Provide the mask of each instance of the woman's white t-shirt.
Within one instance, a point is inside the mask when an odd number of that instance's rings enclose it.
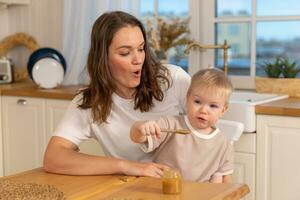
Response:
[[[135,121],[140,120],[155,120],[162,116],[171,115],[177,115],[180,113],[185,113],[185,105],[186,95],[190,82],[190,77],[182,68],[169,64],[165,66],[169,69],[172,80],[170,88],[164,92],[164,100],[161,102],[154,100],[154,106],[149,112],[140,112],[140,110],[134,110],[134,100],[124,99],[114,93],[112,97],[113,101],[111,112],[106,123],[97,124],[92,121],[91,109],[82,109],[78,108],[78,103],[81,98],[81,95],[77,95],[72,101],[59,125],[54,132],[54,136],[60,136],[70,141],[78,146],[83,141],[89,138],[94,138],[100,143],[106,156],[121,158],[129,160],[144,161],[152,161],[152,154],[144,153],[139,146],[139,145],[131,141],[129,134],[130,128]]]

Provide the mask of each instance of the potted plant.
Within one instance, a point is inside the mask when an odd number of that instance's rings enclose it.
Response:
[[[255,82],[257,92],[263,92],[280,93],[287,94],[291,97],[300,97],[300,79],[296,77],[300,71],[300,69],[295,61],[290,61],[288,57],[277,57],[274,62],[264,62],[261,66],[266,73],[267,77],[256,77]]]
[[[281,62],[281,68],[282,74],[284,78],[296,78],[297,74],[300,72],[300,68],[299,68],[296,66],[296,62],[291,62],[291,64],[287,56],[286,58],[282,59]]]

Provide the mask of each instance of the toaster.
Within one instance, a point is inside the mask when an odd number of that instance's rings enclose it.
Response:
[[[9,60],[5,58],[0,58],[0,84],[5,83],[11,83],[13,81],[13,77],[12,68],[10,60]]]

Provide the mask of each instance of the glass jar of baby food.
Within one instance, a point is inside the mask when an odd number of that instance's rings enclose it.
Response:
[[[182,183],[181,175],[179,171],[180,170],[174,169],[166,169],[168,170],[164,170],[164,174],[162,180],[162,190],[164,194],[177,194],[181,193]]]

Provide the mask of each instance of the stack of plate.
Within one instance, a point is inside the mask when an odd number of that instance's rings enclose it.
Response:
[[[30,77],[39,87],[44,88],[54,88],[58,86],[62,83],[66,69],[66,63],[64,57],[56,50],[52,48],[40,48],[32,53],[28,61],[27,67]]]

